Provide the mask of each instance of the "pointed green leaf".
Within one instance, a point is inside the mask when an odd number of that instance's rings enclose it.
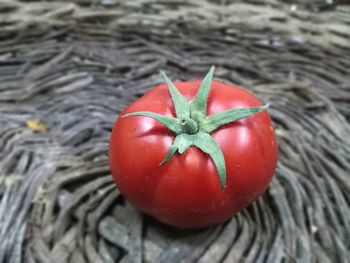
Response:
[[[172,156],[177,152],[181,154],[185,152],[190,146],[194,146],[198,148],[202,151],[208,154],[212,160],[218,172],[220,180],[220,185],[222,189],[226,183],[226,170],[224,157],[222,152],[220,148],[209,134],[203,132],[199,132],[196,134],[191,135],[189,134],[181,134],[177,136],[163,160],[160,164],[161,165],[169,161]]]
[[[169,161],[171,157],[175,154],[178,149],[179,148],[173,145],[171,145],[166,155],[159,165],[160,165],[160,166]]]
[[[218,172],[220,180],[220,185],[222,189],[225,186],[226,182],[226,169],[224,157],[222,152],[219,146],[209,134],[202,132],[200,132],[193,136],[193,145],[197,147],[204,152],[208,154],[214,163]]]
[[[182,128],[179,120],[175,118],[162,115],[156,113],[150,112],[144,111],[146,112],[135,112],[123,115],[122,118],[136,116],[143,116],[152,118],[158,121],[168,128],[170,130],[178,134],[182,132]]]
[[[206,117],[202,124],[202,129],[209,133],[215,130],[221,126],[230,123],[250,116],[267,109],[269,105],[264,105],[264,106],[249,108],[237,108],[217,113]]]
[[[180,154],[184,153],[192,144],[193,146],[193,136],[195,135],[185,134],[181,134],[175,137],[174,145],[178,147],[178,150]]]
[[[179,118],[189,117],[190,113],[190,105],[188,101],[186,99],[178,90],[174,84],[166,75],[162,70],[161,72],[160,72],[167,84],[171,95],[175,110],[176,114],[176,117]]]
[[[215,69],[213,65],[203,80],[198,91],[194,100],[192,101],[191,106],[191,110],[193,111],[203,113],[201,114],[206,115],[207,102],[210,89]]]
[[[192,135],[186,134],[181,134],[177,136],[176,137],[173,143],[170,147],[166,155],[160,164],[161,165],[162,165],[170,160],[170,159],[177,151],[181,154],[185,152],[192,144],[193,140],[192,139]]]

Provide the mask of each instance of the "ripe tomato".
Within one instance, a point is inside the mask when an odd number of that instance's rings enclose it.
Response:
[[[181,228],[202,228],[211,226],[226,220],[234,214],[247,206],[266,190],[275,170],[277,159],[277,146],[274,132],[271,126],[271,121],[267,110],[224,124],[209,133],[222,152],[226,171],[224,181],[220,180],[218,167],[214,162],[214,157],[192,144],[182,154],[174,152],[164,164],[160,165],[174,141],[176,134],[157,120],[148,116],[133,115],[126,118],[119,117],[112,132],[109,153],[111,172],[119,190],[134,206],[162,222]],[[206,101],[206,115],[210,116],[230,109],[258,107],[262,104],[253,94],[242,88],[209,79],[210,90]],[[150,112],[175,118],[177,113],[175,108],[173,99],[169,92],[167,84],[162,84],[152,89],[122,112],[121,116],[136,112]],[[197,93],[201,85],[201,81],[175,82],[174,85],[187,101],[194,101]],[[196,130],[190,133],[196,137]]]

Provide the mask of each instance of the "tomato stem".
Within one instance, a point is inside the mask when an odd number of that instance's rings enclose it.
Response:
[[[196,134],[198,131],[198,126],[197,122],[192,119],[188,117],[180,120],[180,124],[182,128],[182,133],[191,134]]]

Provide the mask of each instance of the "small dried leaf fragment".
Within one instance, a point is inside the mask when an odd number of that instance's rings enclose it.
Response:
[[[27,120],[26,123],[27,127],[36,132],[46,132],[48,131],[48,127],[40,120],[36,119],[30,119],[32,120]]]

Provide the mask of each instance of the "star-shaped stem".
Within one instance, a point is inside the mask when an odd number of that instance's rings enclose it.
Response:
[[[135,112],[124,115],[121,117],[144,116],[152,118],[163,124],[163,125],[176,134],[175,139],[164,158],[159,164],[162,165],[169,161],[173,155],[177,153],[181,154],[185,152],[189,147],[193,146],[208,154],[214,163],[219,175],[221,188],[224,188],[226,181],[226,169],[224,156],[221,149],[209,133],[214,131],[223,125],[245,118],[267,109],[269,105],[251,108],[235,108],[211,115],[206,115],[207,102],[214,72],[214,67],[212,67],[202,82],[194,100],[190,102],[181,94],[170,79],[162,71],[161,73],[167,83],[169,90],[175,109],[176,117],[170,117],[151,112]]]

